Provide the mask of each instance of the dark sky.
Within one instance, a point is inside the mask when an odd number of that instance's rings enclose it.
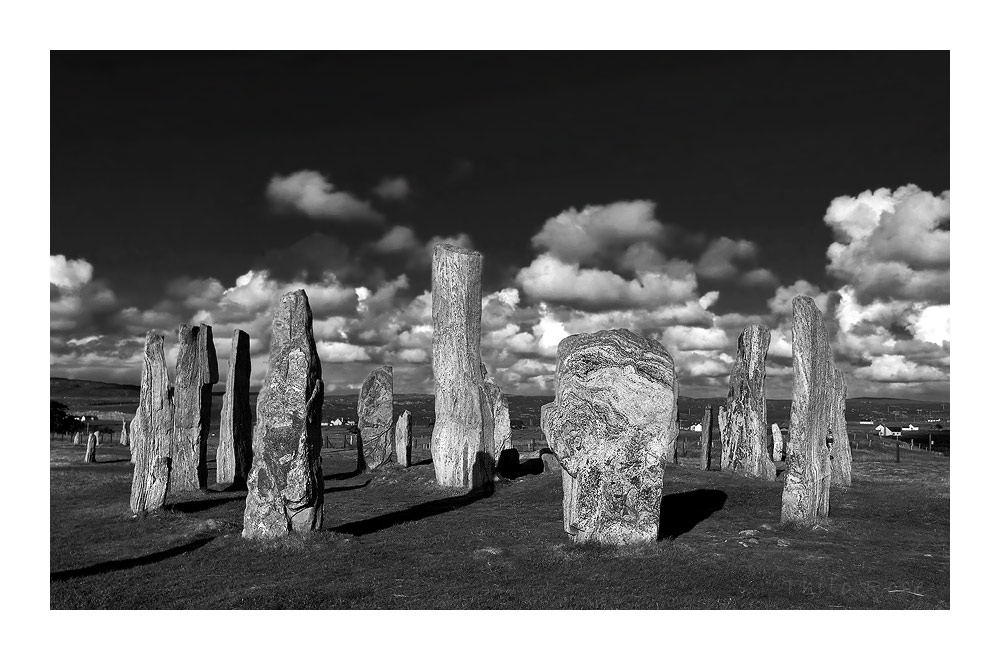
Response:
[[[759,260],[785,285],[800,279],[830,289],[824,254],[834,235],[821,219],[834,197],[911,184],[936,194],[949,189],[949,57],[947,53],[627,53],[261,53],[57,53],[51,57],[51,254],[87,260],[123,305],[150,306],[162,296],[165,283],[180,276],[217,278],[227,286],[249,269],[339,268],[343,282],[360,285],[370,273],[343,270],[344,254],[322,248],[329,235],[353,252],[394,225],[411,226],[422,238],[466,232],[486,258],[484,293],[507,285],[536,256],[530,241],[545,221],[568,208],[644,199],[656,201],[657,219],[709,237],[726,236],[755,242]],[[271,176],[312,169],[386,214],[386,224],[323,224],[293,213],[277,213],[263,194]],[[716,313],[759,311],[774,292],[721,283]],[[369,191],[385,176],[405,176],[414,192],[403,202],[383,204]],[[676,243],[666,252],[694,261],[701,247]],[[411,290],[428,287],[429,270],[410,271]],[[388,278],[406,270],[397,261],[375,260]]]

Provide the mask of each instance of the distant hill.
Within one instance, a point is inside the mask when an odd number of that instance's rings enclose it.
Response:
[[[50,399],[58,399],[137,399],[140,391],[139,385],[130,385],[84,380],[50,377]]]
[[[901,405],[920,404],[946,404],[949,402],[907,399],[884,397],[849,397],[848,401],[859,403],[865,403],[881,405],[892,405],[897,404]]]

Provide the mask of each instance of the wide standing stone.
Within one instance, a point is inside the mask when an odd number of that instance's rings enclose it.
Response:
[[[770,332],[765,326],[753,325],[746,328],[739,337],[736,356],[730,378],[730,386],[724,413],[720,409],[719,422],[722,444],[721,469],[746,476],[767,480],[775,480],[776,469],[769,455],[766,420],[765,371],[765,359],[770,339]]]
[[[833,394],[830,425],[833,439],[830,449],[831,465],[831,484],[837,486],[850,487],[852,483],[852,454],[846,426],[846,405],[847,391],[846,382],[843,372],[838,369],[834,368]]]
[[[487,374],[485,365],[481,365],[486,395],[492,412],[493,424],[493,443],[487,447],[491,451],[495,463],[498,460],[502,452],[513,447],[512,440],[512,431],[510,421],[508,398],[502,391],[493,378]]]
[[[784,445],[785,445],[783,434],[778,424],[774,423],[771,427],[773,441],[772,454],[772,460],[776,463],[784,460],[785,449]]]
[[[85,463],[92,463],[96,462],[96,449],[98,440],[98,436],[97,432],[94,432],[90,434],[89,433],[84,460]]]
[[[559,343],[556,373],[556,401],[542,408],[543,428],[550,446],[568,476],[564,476],[564,527],[576,542],[593,542],[616,545],[657,540],[663,477],[668,449],[678,433],[674,361],[661,344],[624,329],[568,336]]]
[[[481,368],[481,277],[483,257],[480,253],[449,244],[438,244],[434,246],[432,272],[433,373],[435,381],[435,422],[431,442],[431,450],[437,483],[442,486],[476,489],[493,486],[495,459],[491,453],[494,440],[492,409],[484,385]]]
[[[245,486],[252,461],[252,414],[250,406],[250,378],[251,370],[249,334],[237,328],[233,334],[225,392],[223,400],[220,427],[219,442],[216,458],[216,483],[221,484],[233,484],[239,487]]]
[[[163,336],[150,332],[146,334],[141,378],[139,406],[131,423],[131,448],[134,466],[130,503],[131,509],[136,515],[150,513],[163,508],[171,474],[171,441],[173,430],[173,408],[163,347]]]
[[[828,516],[831,467],[827,438],[830,432],[830,414],[832,406],[833,367],[828,335],[822,315],[811,298],[797,295],[792,302],[792,330],[793,382],[790,433],[787,447],[786,472],[782,496],[781,521],[801,525],[811,525]]]
[[[709,471],[711,468],[711,457],[712,427],[713,419],[711,406],[706,406],[704,411],[702,423],[701,440],[700,470]]]
[[[182,324],[178,330],[179,349],[175,373],[174,400],[174,425],[170,487],[170,492],[180,492],[207,488],[207,443],[212,404],[212,385],[218,382],[218,366],[211,327],[204,324],[197,326]]]
[[[392,367],[384,365],[372,371],[365,380],[360,390],[357,409],[359,434],[358,449],[358,469],[363,472],[375,470],[391,461],[394,440],[393,429],[393,388]]]
[[[257,418],[253,438],[253,461],[248,482],[248,492],[242,537],[252,539],[281,537],[293,532],[315,531],[321,528],[323,516],[323,481],[320,456],[322,446],[321,421],[324,389],[321,364],[314,342],[311,311],[305,291],[300,290],[283,295],[274,313],[267,374],[257,400]]]
[[[410,467],[411,463],[412,439],[412,416],[409,410],[404,410],[399,416],[395,423],[395,459],[397,464],[404,467]]]

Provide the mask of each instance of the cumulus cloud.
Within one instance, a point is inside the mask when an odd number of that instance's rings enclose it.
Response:
[[[409,197],[412,191],[409,181],[404,177],[385,177],[373,188],[372,192],[381,199],[389,201],[401,201]]]
[[[372,208],[368,202],[358,199],[349,193],[336,190],[333,184],[318,172],[310,170],[302,170],[285,176],[274,175],[267,186],[266,195],[276,209],[297,211],[311,218],[319,220],[377,222],[383,221],[383,216]]]
[[[949,378],[940,368],[912,363],[905,356],[897,355],[885,355],[875,357],[869,366],[857,369],[853,372],[856,377],[863,378],[878,382],[897,383],[908,383],[944,381]]]
[[[720,237],[710,242],[707,248],[698,261],[695,268],[698,277],[707,280],[740,282],[752,286],[776,286],[778,281],[775,275],[767,269],[754,267],[759,255],[759,249],[756,244],[748,240]]]
[[[644,241],[658,241],[665,233],[665,226],[654,218],[655,204],[649,200],[616,202],[606,205],[587,206],[580,211],[569,209],[546,221],[541,230],[532,239],[533,246],[540,250],[546,250],[564,263],[591,264],[599,263],[601,257],[625,249],[632,244]]]
[[[63,255],[50,255],[50,283],[62,289],[77,290],[92,279],[93,273],[93,266],[84,259],[68,259]]]
[[[388,254],[401,256],[407,268],[425,267],[432,262],[433,248],[439,243],[447,243],[456,245],[469,249],[473,249],[473,240],[466,232],[450,236],[434,236],[426,241],[421,241],[413,229],[405,226],[393,226],[379,239],[367,247],[378,254]]]

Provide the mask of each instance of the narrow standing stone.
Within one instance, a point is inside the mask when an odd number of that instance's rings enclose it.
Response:
[[[179,349],[175,373],[174,402],[174,427],[170,487],[171,492],[189,491],[207,488],[207,442],[212,404],[212,385],[218,382],[218,367],[211,327],[203,324],[196,326],[182,324],[178,329]]]
[[[706,406],[703,415],[701,437],[701,452],[700,469],[708,472],[711,468],[711,457],[712,425],[713,421],[712,414],[712,406]]]
[[[399,416],[395,423],[395,457],[396,463],[403,467],[410,467],[411,463],[412,439],[412,416],[409,410],[404,410]]]
[[[123,417],[122,422],[122,427],[120,441],[121,446],[129,446],[129,439],[127,425]]]
[[[432,433],[431,450],[437,483],[443,486],[472,489],[492,487],[495,467],[490,447],[494,441],[492,411],[484,386],[481,368],[481,277],[483,257],[480,253],[449,244],[438,244],[434,246],[432,272],[433,373],[435,381],[435,425]]]
[[[852,483],[852,453],[846,427],[846,403],[847,391],[846,382],[843,372],[834,368],[833,394],[830,425],[833,439],[830,450],[831,466],[831,485],[850,487]]]
[[[830,417],[832,398],[833,369],[828,336],[822,315],[811,298],[797,295],[792,302],[793,383],[790,434],[788,442],[786,464],[787,468],[782,495],[781,521],[803,526],[811,525],[828,516],[831,467],[827,438],[830,432]]]
[[[216,483],[221,484],[232,484],[238,487],[245,487],[252,460],[252,415],[250,405],[250,380],[251,370],[249,334],[237,328],[233,333],[226,385],[222,408],[219,439],[216,458]]]
[[[484,389],[492,412],[493,424],[493,442],[488,444],[488,448],[492,453],[494,463],[498,460],[503,451],[512,448],[512,432],[510,420],[508,399],[494,379],[488,375],[485,365],[480,365],[484,381]]]
[[[92,463],[96,462],[96,450],[98,435],[95,431],[89,435],[84,459],[84,463]]]
[[[134,466],[130,505],[133,513],[143,515],[163,508],[169,483],[171,467],[171,441],[173,429],[173,404],[169,387],[167,370],[163,349],[163,336],[150,332],[146,335],[141,379],[139,405],[131,424],[131,446]]]
[[[774,423],[771,428],[773,437],[772,460],[776,463],[784,460],[784,438],[781,430],[778,424]]]
[[[74,445],[80,445],[81,443],[80,433],[77,431],[74,435],[73,442]]]
[[[746,476],[766,480],[775,480],[776,470],[767,450],[768,442],[766,423],[765,359],[770,339],[770,332],[765,326],[753,325],[746,328],[739,337],[736,356],[730,378],[730,387],[723,415],[720,409],[719,421],[722,444],[721,469]]]
[[[365,380],[360,390],[357,409],[359,433],[358,448],[358,469],[363,472],[376,470],[391,461],[394,437],[393,432],[393,386],[392,367],[384,365],[372,371]]]
[[[248,483],[248,492],[242,536],[249,539],[284,537],[291,532],[307,532],[321,529],[323,517],[323,482],[320,455],[322,446],[321,423],[323,392],[322,370],[313,335],[311,310],[305,291],[300,290],[283,295],[274,313],[267,375],[257,400],[257,419],[253,437],[253,461]]]
[[[556,373],[556,399],[554,408],[542,407],[543,427],[548,443],[568,476],[564,476],[564,527],[576,542],[594,542],[617,545],[657,540],[663,478],[668,449],[677,433],[675,374],[673,359],[661,344],[627,330],[619,329],[569,336],[559,343]]]

